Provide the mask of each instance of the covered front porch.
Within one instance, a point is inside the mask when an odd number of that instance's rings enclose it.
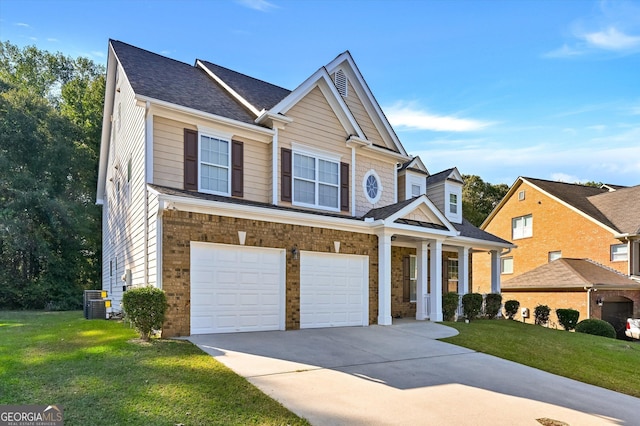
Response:
[[[418,237],[388,230],[379,234],[379,306],[378,325],[391,325],[394,318],[402,318],[413,317],[417,320],[443,321],[442,296],[448,292],[456,292],[461,296],[470,292],[471,286],[471,253],[475,251],[485,251],[490,253],[492,259],[491,288],[474,288],[473,292],[486,293],[500,293],[500,253],[503,247],[493,247],[483,244],[478,246],[468,242],[455,241],[458,235],[443,238],[442,234]]]

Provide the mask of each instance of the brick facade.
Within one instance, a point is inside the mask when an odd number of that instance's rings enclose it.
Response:
[[[502,282],[547,263],[549,252],[560,251],[563,258],[587,258],[627,275],[628,271],[628,261],[610,261],[610,246],[622,243],[613,237],[611,232],[548,196],[524,181],[484,230],[517,245],[506,257],[513,257],[513,274],[501,274]],[[476,284],[485,287],[490,285],[490,257],[482,253],[474,254],[474,265],[473,274]],[[512,219],[531,214],[533,219],[533,237],[512,240]],[[525,191],[525,200],[519,200],[518,195],[519,191]]]
[[[516,300],[520,302],[520,308],[528,308],[530,312],[530,317],[525,321],[529,323],[534,323],[534,311],[536,306],[541,305],[546,305],[551,308],[550,323],[550,327],[555,328],[562,328],[557,322],[556,309],[568,308],[580,311],[579,321],[588,318],[587,314],[587,294],[586,290],[576,290],[562,291],[558,290],[554,291],[505,291],[502,293],[503,303],[509,300]],[[602,297],[604,301],[611,300],[629,300],[633,301],[633,309],[634,317],[640,317],[640,292],[631,290],[599,290],[596,292],[592,292],[590,296],[591,304],[591,318],[595,318],[602,319],[602,307],[596,303],[597,297]],[[522,321],[520,309],[516,315],[516,319]]]
[[[335,230],[236,218],[189,212],[165,210],[162,219],[162,287],[166,292],[169,305],[163,329],[163,337],[185,336],[190,334],[190,242],[195,241],[238,245],[238,231],[246,231],[246,246],[281,248],[287,249],[286,268],[286,292],[285,325],[287,330],[300,329],[300,261],[292,258],[291,249],[295,244],[299,251],[334,252],[334,241],[341,241],[340,253],[363,255],[369,256],[369,324],[376,323],[378,314],[378,238],[374,235]]]

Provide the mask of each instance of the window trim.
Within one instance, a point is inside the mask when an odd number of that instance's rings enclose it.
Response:
[[[610,245],[610,261],[613,262],[625,262],[629,260],[629,250],[628,245],[623,243],[624,244],[614,244]],[[624,259],[620,258],[616,259],[615,256],[618,253],[614,253],[614,248],[616,248],[617,247],[619,248],[624,247]]]
[[[340,157],[298,146],[292,144],[291,167],[291,182],[292,186],[291,191],[291,201],[292,205],[297,206],[325,210],[325,211],[340,212],[341,206],[340,198],[341,192],[341,164]],[[295,173],[296,156],[298,155],[309,157],[314,159],[315,169],[315,175],[313,181],[306,178],[297,177]],[[296,180],[301,180],[306,182],[314,182],[315,196],[314,204],[307,203],[296,200],[295,192]],[[319,160],[334,163],[337,167],[337,174],[338,180],[337,184],[322,182],[319,181],[319,169],[318,164]],[[336,202],[335,207],[326,206],[319,204],[319,184],[336,188]]]
[[[508,256],[510,257],[502,257],[500,260],[500,268],[501,274],[513,274],[514,266],[514,261],[513,256]],[[512,261],[511,262],[511,267],[510,271],[505,271],[505,261],[507,261],[508,260]]]
[[[409,303],[413,303],[417,302],[417,283],[418,275],[417,255],[409,255],[409,282],[410,282],[409,286],[410,290],[409,291]],[[414,285],[414,290],[412,295],[411,286]],[[412,261],[413,263],[413,267],[411,267]],[[412,297],[413,294],[413,299]]]
[[[366,172],[363,178],[362,185],[363,190],[366,200],[372,204],[376,204],[380,200],[383,190],[382,181],[380,177],[374,169],[370,169],[370,170]],[[377,193],[375,197],[371,198],[367,190],[367,181],[371,175],[376,179],[377,183],[378,189]]]
[[[449,203],[448,201],[449,209],[449,213],[452,215],[456,216],[459,214],[458,209],[459,211],[458,198],[458,194],[451,192],[449,192]],[[455,211],[452,211],[452,207],[454,207],[455,205]],[[452,201],[452,197],[456,197],[454,201]]]
[[[231,147],[232,143],[231,138],[224,134],[208,130],[199,129],[198,134],[198,154],[197,169],[198,177],[197,175],[198,192],[206,193],[215,195],[230,196],[231,194],[231,176],[232,170]],[[227,154],[228,162],[227,166],[211,163],[204,162],[202,158],[202,140],[203,136],[225,142],[227,143]],[[216,167],[225,168],[227,169],[227,187],[226,192],[210,190],[202,187],[202,167],[203,163]]]
[[[529,238],[533,237],[533,214],[528,214],[512,218],[512,240],[522,239]],[[522,229],[522,233],[517,235],[515,231],[521,228],[516,228],[516,220],[523,219],[523,224],[526,223],[526,218],[530,218],[531,223],[528,228],[523,225],[521,229]],[[526,228],[530,230],[529,233],[525,233]]]

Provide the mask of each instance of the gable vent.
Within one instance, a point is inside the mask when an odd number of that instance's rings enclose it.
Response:
[[[338,91],[343,97],[347,97],[347,78],[343,70],[339,69],[335,74],[335,84]]]

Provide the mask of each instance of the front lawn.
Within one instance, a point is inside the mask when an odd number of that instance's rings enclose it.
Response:
[[[441,340],[457,345],[533,367],[562,376],[634,396],[640,398],[640,343],[630,342],[559,330],[508,320],[477,320],[468,324],[459,322],[449,322],[443,323],[457,329],[460,335]]]
[[[64,409],[65,425],[225,425],[238,424],[283,425],[308,424],[265,395],[245,380],[187,341],[157,340],[147,343],[136,341],[137,333],[117,321],[85,320],[80,312],[0,312],[0,404],[60,404]]]

